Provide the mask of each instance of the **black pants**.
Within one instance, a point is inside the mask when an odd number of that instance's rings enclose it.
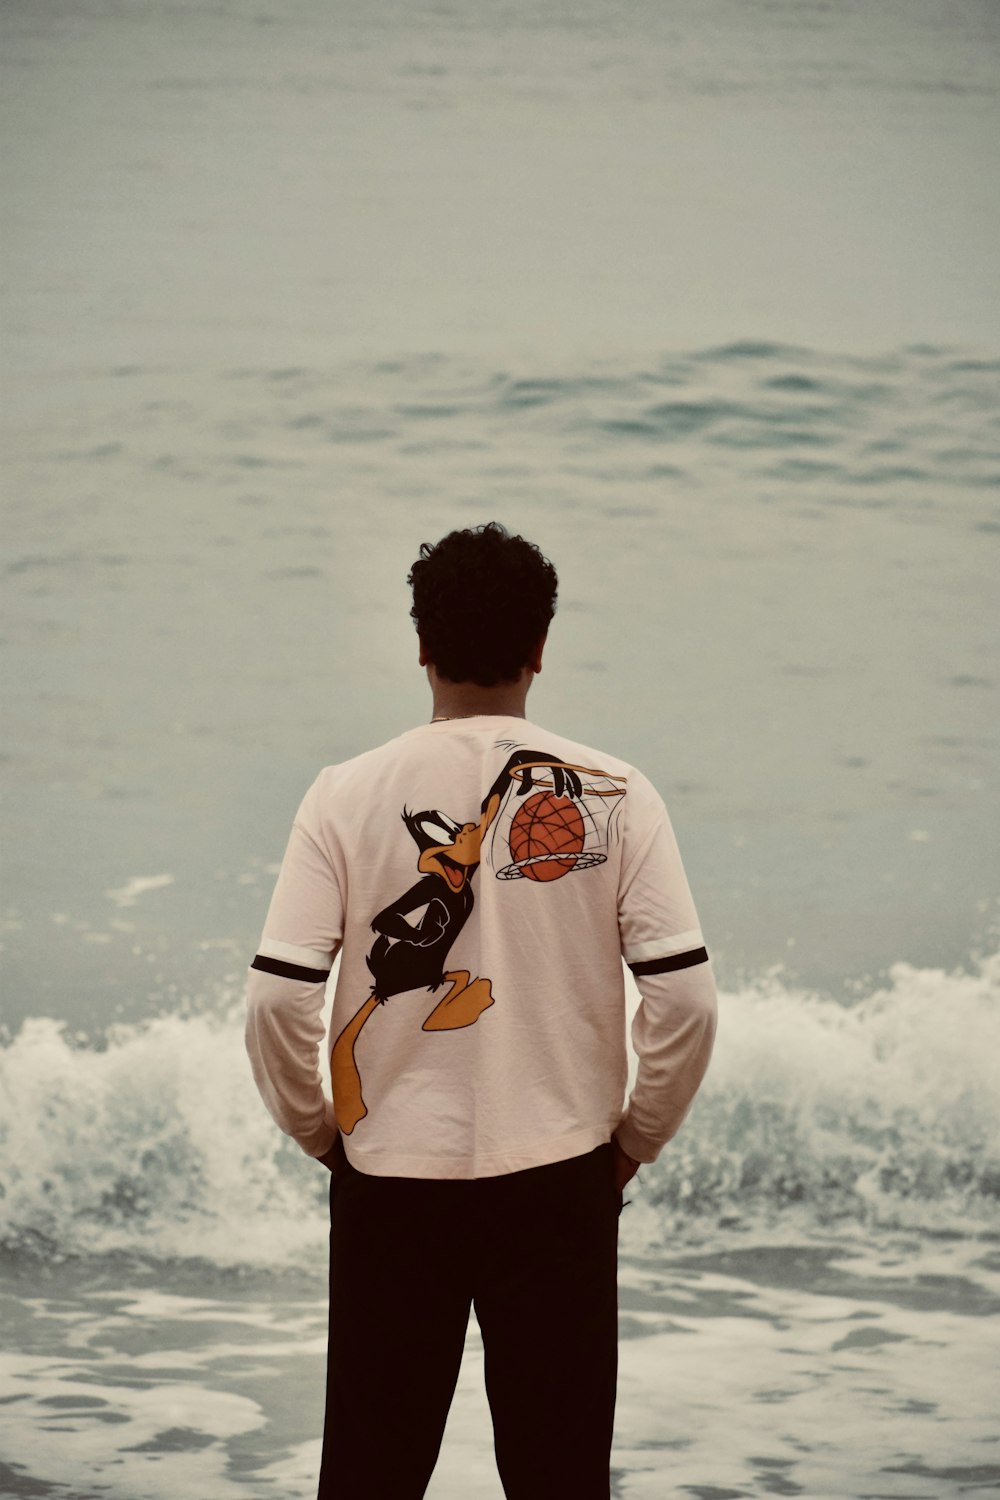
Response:
[[[326,1417],[319,1500],[421,1500],[433,1472],[459,1372],[470,1309],[474,1305],[483,1338],[486,1389],[493,1420],[497,1465],[507,1500],[607,1500],[617,1375],[617,1237],[622,1198],[616,1188],[610,1142],[580,1157],[497,1177],[457,1180],[374,1177],[347,1166],[331,1182],[330,1334]]]

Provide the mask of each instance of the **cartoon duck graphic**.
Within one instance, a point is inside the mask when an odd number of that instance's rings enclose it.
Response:
[[[480,864],[482,843],[514,781],[519,797],[531,792],[533,771],[543,767],[552,777],[556,795],[579,798],[583,792],[578,768],[541,752],[520,750],[513,753],[483,800],[478,821],[460,823],[440,810],[403,811],[402,819],[418,850],[417,868],[420,878],[401,896],[378,913],[370,923],[377,936],[366,959],[373,981],[372,992],[337,1037],[330,1057],[335,1112],[340,1131],[349,1136],[367,1113],[354,1049],[361,1032],[377,1008],[396,995],[421,988],[436,992],[446,982],[449,988],[422,1023],[425,1032],[453,1030],[473,1025],[494,1002],[490,979],[472,976],[468,970],[445,969],[448,954],[475,906],[471,881]],[[408,913],[425,908],[416,924],[408,920]]]

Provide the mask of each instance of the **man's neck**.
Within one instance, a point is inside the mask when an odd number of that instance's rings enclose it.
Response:
[[[525,671],[517,682],[503,683],[488,688],[469,682],[454,683],[441,678],[431,669],[428,673],[433,695],[432,717],[441,719],[487,715],[525,717],[525,700],[534,673]]]

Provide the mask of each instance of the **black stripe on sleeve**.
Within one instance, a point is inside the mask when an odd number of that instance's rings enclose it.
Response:
[[[657,959],[628,964],[629,969],[635,976],[651,975],[678,970],[708,961],[707,947],[703,947]]]
[[[257,953],[250,967],[268,973],[282,977],[314,984],[324,981],[329,975],[330,970],[314,969]]]

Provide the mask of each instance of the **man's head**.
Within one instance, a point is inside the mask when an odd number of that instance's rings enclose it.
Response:
[[[407,579],[413,590],[412,614],[428,661],[440,677],[452,682],[470,682],[486,688],[517,680],[534,659],[554,613],[558,583],[555,569],[536,546],[519,536],[511,536],[502,525],[492,522],[478,527],[449,533],[435,545],[424,543]]]

